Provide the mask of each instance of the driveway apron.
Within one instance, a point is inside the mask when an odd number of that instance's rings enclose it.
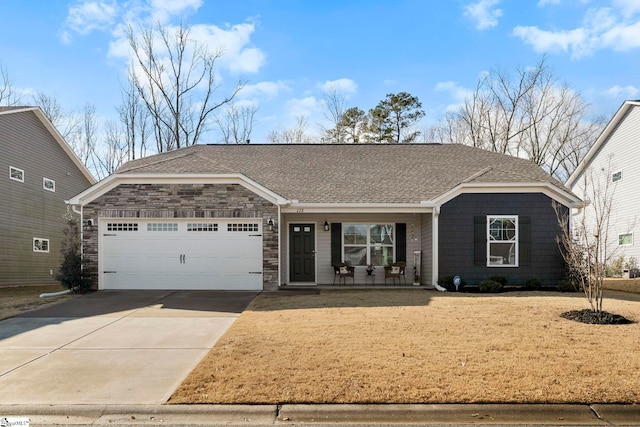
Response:
[[[166,402],[172,393],[214,345],[257,294],[257,292],[206,291],[102,291],[73,298],[67,301],[0,322],[0,404],[157,404]]]

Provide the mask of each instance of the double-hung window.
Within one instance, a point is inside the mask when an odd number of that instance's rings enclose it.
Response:
[[[343,228],[343,245],[344,261],[354,266],[362,266],[371,264],[380,266],[392,264],[394,260],[394,248],[395,244],[394,231],[394,224],[345,224]]]
[[[633,245],[633,233],[625,233],[623,234],[619,234],[618,237],[619,241],[619,245],[624,246],[629,246]]]
[[[34,237],[33,240],[33,251],[36,252],[49,252],[49,239],[46,239]]]
[[[518,216],[512,216],[496,215],[494,216],[487,216],[487,265],[494,267],[518,267]]]

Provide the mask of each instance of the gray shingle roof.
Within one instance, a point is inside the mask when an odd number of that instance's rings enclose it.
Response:
[[[123,174],[219,174],[240,173],[285,198],[303,203],[415,203],[433,199],[462,183],[549,183],[569,193],[563,185],[530,161],[462,145],[416,144],[353,144],[343,145],[321,144],[299,145],[272,145],[248,144],[244,145],[197,145],[128,162],[116,172]]]

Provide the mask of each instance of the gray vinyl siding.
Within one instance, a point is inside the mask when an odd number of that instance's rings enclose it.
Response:
[[[0,285],[20,284],[55,283],[54,277],[61,263],[61,246],[64,235],[66,206],[65,201],[92,185],[32,111],[0,115],[0,149],[3,154],[0,158],[0,195],[2,199],[0,206]],[[33,237],[49,239],[49,253],[33,252]],[[11,165],[24,171],[24,183],[9,179],[9,169]],[[48,191],[43,188],[44,177],[55,181],[55,192]]]
[[[551,198],[539,193],[520,193],[518,194],[463,194],[448,202],[442,206],[439,221],[439,279],[457,275],[470,284],[476,284],[492,276],[505,276],[511,285],[522,285],[529,279],[536,278],[546,285],[554,285],[564,276],[563,261],[555,238],[561,232]],[[515,267],[491,267],[474,265],[474,216],[511,215],[525,216],[531,218],[531,265]]]
[[[592,177],[597,184],[601,180],[604,189],[604,180],[611,180],[611,173],[622,171],[622,179],[610,187],[613,197],[612,209],[610,217],[610,228],[608,234],[608,250],[613,258],[623,256],[627,259],[633,257],[640,262],[640,200],[638,196],[640,187],[640,168],[637,163],[640,156],[640,107],[634,106],[621,121],[593,158],[588,168],[576,181],[572,189],[576,194],[584,200],[594,200],[594,194],[591,182]],[[593,206],[589,205],[578,215],[573,219],[574,223],[582,220],[582,214],[586,215],[586,223],[593,228]],[[633,233],[634,237],[633,245],[618,246],[618,234]],[[588,177],[589,187],[585,190],[585,177]]]
[[[331,231],[324,231],[323,227],[325,220],[331,223],[406,223],[407,231],[406,243],[407,265],[406,271],[408,284],[412,284],[413,264],[413,252],[421,249],[425,239],[430,241],[432,235],[426,236],[420,234],[423,229],[422,221],[423,215],[417,214],[283,214],[282,226],[280,227],[281,257],[282,269],[281,284],[289,284],[288,224],[295,223],[314,223],[316,230],[316,285],[329,285],[333,283],[334,273],[331,261]],[[422,283],[428,283],[431,275],[430,264],[426,265],[425,260],[425,254],[422,253]],[[356,269],[355,280],[356,284],[364,284],[366,273],[364,267]],[[376,284],[384,284],[384,271],[376,271]]]

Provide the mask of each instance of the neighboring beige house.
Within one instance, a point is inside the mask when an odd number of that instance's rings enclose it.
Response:
[[[3,175],[0,183],[0,285],[52,283],[61,263],[61,247],[64,237],[63,232],[66,226],[64,216],[67,211],[66,200],[95,183],[94,179],[44,114],[39,107],[0,107],[0,169]]]
[[[566,184],[574,193],[588,202],[594,203],[594,187],[604,189],[608,185],[609,193],[613,198],[608,233],[609,252],[616,257],[622,255],[628,260],[631,256],[640,262],[640,168],[637,163],[640,156],[640,101],[629,101],[623,103],[597,139],[575,171],[569,178]],[[589,205],[583,210],[587,223],[593,222],[593,209]]]
[[[553,206],[555,201],[569,210],[582,201],[533,162],[462,145],[416,144],[360,144],[197,145],[128,162],[114,174],[68,200],[82,215],[83,248],[88,275],[97,289],[191,289],[272,290],[288,286],[332,285],[335,277],[334,263],[345,261],[355,267],[355,284],[384,285],[383,267],[394,262],[406,262],[408,284],[432,285],[444,277],[458,275],[471,285],[494,275],[506,276],[511,284],[523,284],[534,277],[546,285],[556,284],[565,271],[555,238],[561,233]],[[376,279],[368,282],[366,265],[376,265]]]

